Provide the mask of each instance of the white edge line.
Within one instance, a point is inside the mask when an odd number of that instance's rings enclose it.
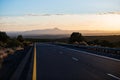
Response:
[[[111,74],[108,73],[107,75],[112,77],[118,80],[120,80],[120,78]]]
[[[67,47],[60,46],[58,47],[64,48],[75,51],[85,53],[90,55],[94,55],[95,56],[104,58],[113,60],[118,61],[120,61],[119,59],[112,58],[105,56],[103,56],[95,54],[89,52],[76,50],[76,49],[67,48]]]
[[[113,58],[105,56],[94,54],[89,52],[76,50],[77,49],[73,49],[61,46],[52,44],[48,44],[51,45],[58,46],[62,48],[64,48],[75,51],[84,53],[95,56],[104,58],[116,61],[120,62],[120,60],[118,59]]]

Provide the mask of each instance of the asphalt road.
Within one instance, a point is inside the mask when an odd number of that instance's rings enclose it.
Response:
[[[33,47],[27,47],[23,50],[19,50],[14,53],[15,54],[10,55],[6,58],[5,58],[1,69],[0,70],[0,80],[11,80],[12,75],[13,76],[17,69],[21,70],[19,67],[21,62],[26,56],[26,55],[30,49],[31,48]],[[29,69],[29,65],[30,61],[29,60],[28,64],[25,65],[25,67],[28,67],[22,71],[22,75],[19,77],[22,78],[18,80],[26,80],[26,74],[29,74],[27,72]],[[20,72],[17,71],[17,74],[15,74],[16,76],[17,77]],[[32,51],[31,54],[33,53]],[[23,66],[22,64],[21,66]]]
[[[37,43],[36,46],[36,53],[37,65],[36,63],[37,69],[37,80],[120,80],[120,60],[117,60],[109,58],[93,55],[90,53],[82,51],[72,49],[59,46],[55,45],[39,43]]]

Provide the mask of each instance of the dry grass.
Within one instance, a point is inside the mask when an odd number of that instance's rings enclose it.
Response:
[[[111,42],[116,42],[120,41],[120,36],[119,35],[117,36],[85,36],[85,38],[87,41],[100,40],[105,40]]]

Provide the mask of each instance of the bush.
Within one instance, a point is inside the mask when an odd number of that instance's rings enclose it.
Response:
[[[2,42],[6,42],[9,38],[6,33],[7,32],[0,32],[0,41]]]
[[[73,32],[70,37],[69,41],[70,43],[79,42],[77,43],[84,41],[84,39],[81,33],[77,32]]]
[[[109,47],[114,47],[113,43],[108,42],[110,41],[102,40],[100,44],[102,45],[100,46]]]
[[[21,42],[25,41],[24,40],[22,36],[23,35],[18,35],[17,40]]]
[[[7,47],[16,47],[23,46],[23,44],[17,40],[15,39],[11,39],[13,40],[9,40],[7,44]]]

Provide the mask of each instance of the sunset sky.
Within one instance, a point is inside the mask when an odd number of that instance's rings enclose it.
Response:
[[[120,31],[120,0],[0,0],[0,30],[3,31],[23,31],[41,29],[53,28],[56,27],[65,30],[95,30],[114,31]]]

